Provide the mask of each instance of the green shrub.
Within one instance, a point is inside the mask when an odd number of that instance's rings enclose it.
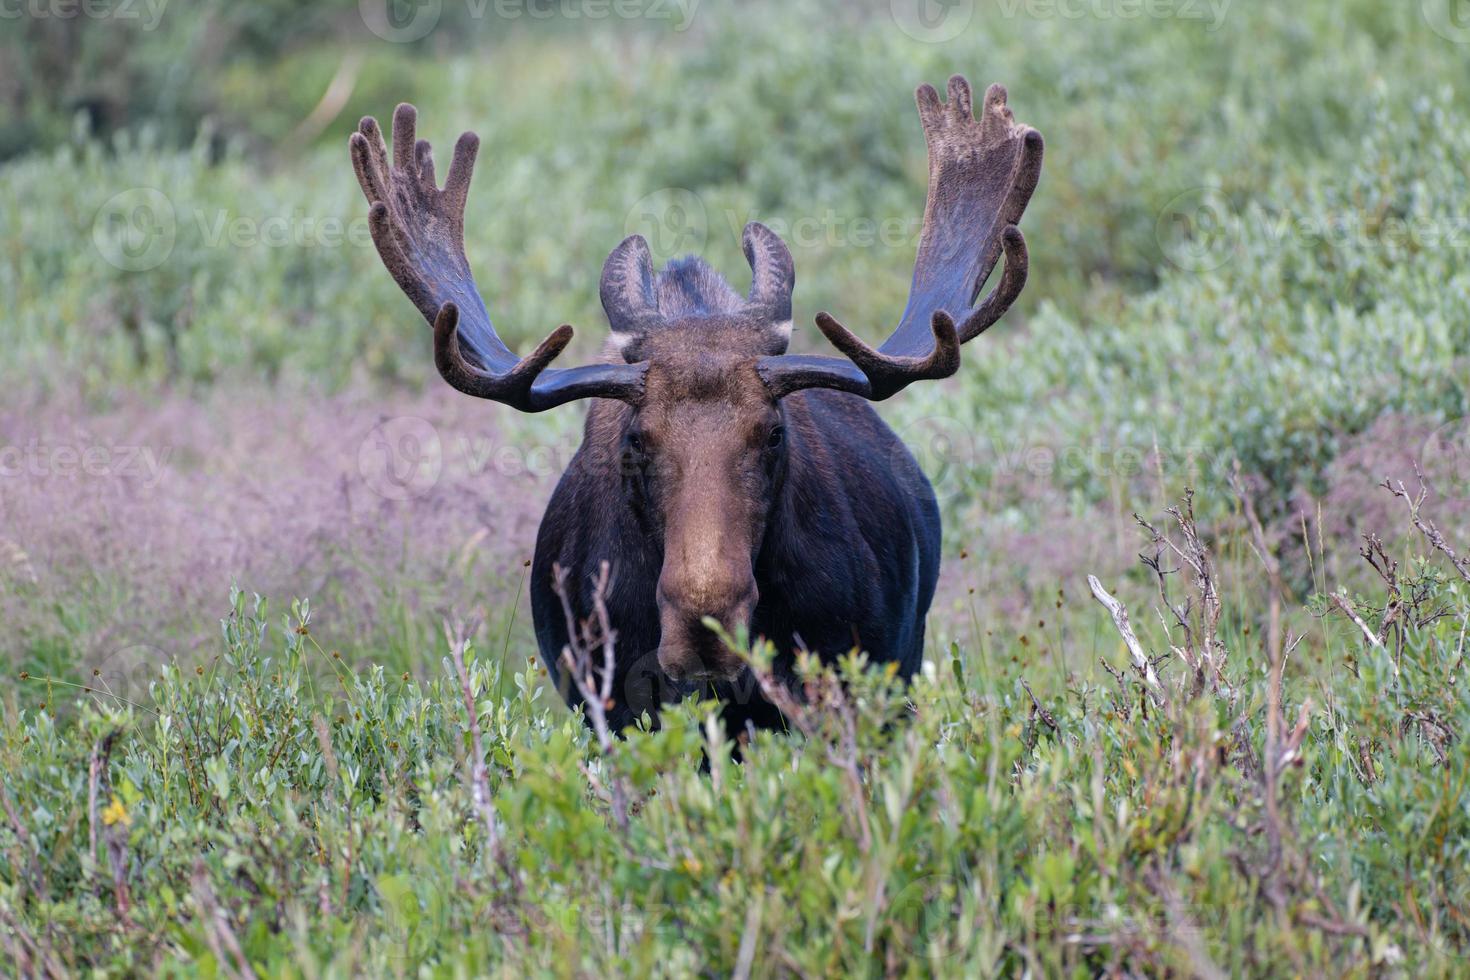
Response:
[[[278,75],[243,61],[218,76],[229,104],[187,150],[173,150],[167,124],[149,122],[137,137],[78,142],[7,163],[0,198],[0,280],[13,306],[0,325],[8,376],[46,385],[66,365],[92,393],[117,384],[206,383],[244,373],[297,384],[337,386],[358,375],[392,383],[429,377],[426,333],[379,266],[341,142],[359,109],[386,118],[399,95],[422,99],[422,131],[446,152],[459,128],[478,128],[486,145],[470,207],[467,248],[500,329],[515,344],[528,344],[566,320],[583,333],[573,356],[590,356],[601,330],[595,279],[610,245],[652,219],[672,250],[700,250],[740,282],[739,228],[751,217],[785,224],[797,249],[799,319],[827,307],[875,337],[901,306],[922,194],[923,154],[907,92],[954,69],[1009,82],[1016,112],[1049,136],[1048,169],[1027,221],[1034,260],[1029,297],[1003,328],[971,347],[957,390],[909,393],[895,409],[901,422],[942,414],[986,445],[1082,450],[1085,457],[1162,449],[1185,479],[1216,489],[1234,458],[1284,496],[1319,484],[1341,443],[1390,410],[1443,420],[1467,413],[1461,354],[1466,344],[1465,119],[1450,87],[1460,79],[1459,53],[1414,10],[1356,4],[1230,9],[1217,28],[1186,18],[1157,20],[1024,18],[982,4],[976,29],[945,45],[918,44],[879,14],[834,18],[826,7],[762,11],[761,17],[706,10],[695,31],[519,31],[485,63],[465,56],[423,65],[370,46],[357,88],[320,147],[297,147],[286,137],[349,47],[301,44],[278,55]],[[1084,504],[1104,498],[1119,475],[1095,461],[1069,467],[1062,486]],[[972,504],[998,475],[983,452],[961,476]]]
[[[805,702],[787,705],[793,732],[757,734],[736,759],[712,706],[689,702],[605,750],[547,689],[533,664],[510,678],[499,658],[470,657],[463,686],[451,661],[427,681],[349,665],[318,643],[305,602],[273,625],[264,602],[235,594],[220,653],[197,669],[155,665],[144,696],[128,704],[109,696],[106,674],[77,691],[34,676],[6,697],[3,742],[7,820],[0,823],[0,938],[23,965],[48,952],[66,972],[234,972],[241,954],[261,976],[736,972],[955,975],[1145,973],[1264,975],[1453,974],[1469,951],[1470,767],[1462,738],[1470,719],[1462,647],[1470,593],[1441,566],[1416,560],[1386,586],[1401,614],[1365,625],[1385,638],[1371,643],[1342,615],[1326,621],[1335,670],[1314,678],[1287,664],[1280,689],[1268,646],[1211,625],[1212,600],[1194,584],[1179,626],[1159,686],[1147,687],[1115,644],[1095,640],[1023,666],[956,648],[928,663],[909,689],[851,657],[834,670],[804,666]],[[474,792],[476,758],[487,764],[485,804]],[[1341,597],[1350,609],[1383,608],[1382,598]],[[475,705],[477,726],[466,729],[465,696]]]

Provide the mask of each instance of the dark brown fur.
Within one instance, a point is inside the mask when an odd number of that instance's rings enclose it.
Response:
[[[704,261],[690,256],[655,274],[646,240],[633,235],[613,250],[604,266],[599,292],[613,333],[603,362],[567,369],[549,366],[573,336],[564,324],[523,359],[509,350],[495,331],[463,254],[463,210],[478,142],[471,133],[459,139],[444,189],[437,187],[429,144],[415,140],[416,111],[402,104],[394,114],[392,163],[375,120],[365,119],[350,141],[354,166],[369,203],[372,236],[389,271],[435,329],[435,362],[445,380],[461,391],[532,412],[592,397],[583,444],[554,492],[539,532],[531,583],[533,616],[543,661],[556,676],[569,638],[554,571],[565,571],[572,617],[590,617],[594,579],[603,562],[613,565],[607,609],[616,640],[611,721],[621,728],[703,684],[724,701],[731,726],[778,724],[780,715],[759,694],[742,660],[708,626],[763,637],[776,646],[778,671],[788,675],[795,650],[808,649],[827,659],[857,648],[908,677],[918,667],[939,565],[940,523],[933,491],[911,455],[868,405],[920,380],[947,377],[959,368],[961,347],[999,319],[1022,292],[1028,267],[1025,240],[1016,226],[1037,183],[1043,154],[1040,135],[1014,121],[1002,86],[989,88],[976,120],[969,84],[954,75],[945,101],[927,84],[915,93],[931,162],[927,202],[908,305],[888,340],[872,349],[825,312],[816,324],[845,358],[788,354],[795,269],[785,242],[759,223],[747,225],[741,242],[753,273],[749,296],[741,297]],[[975,299],[1003,253],[1007,262],[998,287],[978,306]],[[563,695],[575,703],[578,688],[557,676]]]
[[[575,609],[590,609],[592,577],[603,558],[614,560],[608,611],[618,633],[613,723],[623,725],[702,685],[726,702],[727,722],[770,725],[778,718],[738,659],[700,621],[708,615],[732,632],[742,627],[775,643],[783,673],[799,646],[830,656],[858,648],[910,675],[922,658],[924,619],[938,578],[940,527],[934,493],[909,452],[863,399],[842,392],[812,391],[775,399],[758,380],[756,363],[770,345],[769,323],[718,314],[692,318],[643,338],[638,355],[649,364],[645,394],[638,408],[614,401],[596,400],[588,414],[583,445],[553,495],[540,529],[533,569],[532,603],[539,644],[549,665],[568,640],[559,601],[548,586],[554,565],[571,570]],[[776,426],[785,430],[779,446],[769,445]],[[640,435],[641,453],[629,447],[630,432]],[[575,691],[561,677],[563,694],[575,701]]]

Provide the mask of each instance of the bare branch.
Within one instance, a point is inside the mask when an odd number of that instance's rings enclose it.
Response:
[[[1041,721],[1054,732],[1059,731],[1059,726],[1054,717],[1037,699],[1026,681],[1023,677],[1020,682],[1032,703],[1034,711]]]
[[[1095,576],[1088,575],[1088,583],[1094,598],[1108,610],[1118,631],[1129,651],[1135,668],[1143,679],[1157,705],[1163,705],[1167,699],[1162,685],[1153,666],[1132,629],[1127,611],[1121,602],[1107,592]]]
[[[1421,508],[1430,491],[1424,476],[1416,464],[1416,473],[1420,481],[1420,489],[1418,494],[1411,497],[1401,481],[1395,488],[1386,478],[1381,485],[1395,496],[1405,500],[1412,522],[1434,549],[1438,550],[1446,556],[1455,570],[1465,581],[1470,582],[1470,556],[1462,557],[1449,545],[1443,534],[1434,523],[1421,516]]]
[[[196,860],[191,881],[194,898],[201,912],[204,935],[222,973],[233,980],[256,980],[256,974],[247,959],[231,926],[228,913],[220,905],[210,884],[203,860]]]
[[[0,902],[0,932],[0,940],[5,940],[4,950],[12,957],[19,977],[43,977],[49,980],[63,980],[71,975],[51,951],[38,939],[30,935],[20,920],[11,913],[5,902]],[[7,937],[7,933],[16,940],[13,945]]]
[[[1279,665],[1282,659],[1282,606],[1284,598],[1284,589],[1279,561],[1269,543],[1263,526],[1256,511],[1252,496],[1247,490],[1242,480],[1238,460],[1230,479],[1232,488],[1242,505],[1252,536],[1253,549],[1265,569],[1270,592],[1269,599],[1267,633],[1270,664]]]
[[[499,824],[489,792],[487,771],[477,709],[463,653],[469,644],[469,633],[462,624],[452,625],[446,621],[444,630],[460,682],[462,695],[466,710],[470,740],[469,773],[473,806],[483,825],[487,836],[487,848],[498,864],[503,862],[503,842]]]
[[[608,720],[608,712],[614,705],[615,654],[616,636],[606,604],[606,597],[611,585],[610,563],[601,561],[592,596],[593,616],[579,623],[573,609],[567,582],[568,572],[558,564],[553,567],[553,589],[561,602],[567,626],[568,643],[561,652],[561,661],[582,700],[584,713],[597,739],[601,755],[609,764],[618,741]],[[629,793],[621,776],[612,772],[606,788],[614,818],[620,829],[626,832],[629,825]],[[593,650],[601,652],[601,666],[594,667]],[[601,782],[589,770],[586,775],[600,787]]]
[[[26,862],[34,891],[44,901],[49,900],[46,881],[31,845],[31,838],[15,809],[13,801],[6,788],[4,781],[0,781],[0,806],[4,809],[19,845],[26,857]]]
[[[1351,601],[1343,591],[1330,594],[1329,599],[1350,618],[1373,647],[1383,649],[1384,645],[1377,635],[1360,616]]]

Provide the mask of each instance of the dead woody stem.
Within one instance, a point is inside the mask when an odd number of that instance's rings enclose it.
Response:
[[[595,773],[584,767],[589,780],[609,801],[614,819],[622,830],[627,830],[629,819],[629,794],[621,776],[613,770],[612,761],[617,739],[608,720],[608,712],[614,707],[615,657],[616,634],[611,625],[606,598],[611,583],[609,562],[602,561],[590,595],[594,615],[578,623],[574,613],[567,583],[567,571],[558,565],[553,570],[554,590],[561,602],[567,626],[568,644],[562,649],[561,660],[582,702],[582,707],[597,740],[604,763],[603,771],[608,777],[605,786]],[[594,652],[600,655],[600,666],[594,664]]]

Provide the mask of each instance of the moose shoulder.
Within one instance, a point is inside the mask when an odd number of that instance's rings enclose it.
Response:
[[[552,496],[538,535],[531,585],[533,617],[543,661],[554,672],[570,636],[553,573],[563,569],[573,619],[592,615],[595,572],[608,560],[613,571],[603,597],[615,640],[612,723],[623,726],[702,686],[724,700],[730,726],[780,724],[738,656],[724,647],[705,620],[771,640],[785,672],[799,648],[831,658],[857,647],[909,677],[918,666],[940,562],[940,520],[932,489],[909,452],[866,402],[888,398],[914,381],[947,377],[959,369],[959,348],[1001,318],[1025,286],[1028,254],[1018,224],[1039,179],[1043,144],[1038,133],[1014,121],[1002,86],[989,88],[977,121],[968,82],[955,75],[945,101],[927,84],[916,95],[929,155],[928,195],[909,299],[897,326],[880,348],[870,348],[825,312],[816,324],[844,358],[788,354],[795,266],[784,242],[760,223],[746,226],[742,243],[753,274],[749,294],[742,297],[702,260],[690,256],[655,273],[646,241],[635,235],[617,246],[604,265],[600,293],[612,331],[601,363],[563,369],[548,366],[573,336],[565,324],[522,359],[498,338],[463,255],[463,212],[478,139],[462,135],[441,191],[428,142],[415,140],[416,111],[403,104],[394,113],[391,163],[377,123],[366,117],[351,140],[353,163],[369,203],[372,236],[390,273],[434,328],[436,365],[446,381],[463,392],[534,413],[581,397],[592,399],[582,445]],[[975,302],[1003,253],[1006,265],[994,292]],[[576,703],[574,686],[562,682],[564,697]]]

